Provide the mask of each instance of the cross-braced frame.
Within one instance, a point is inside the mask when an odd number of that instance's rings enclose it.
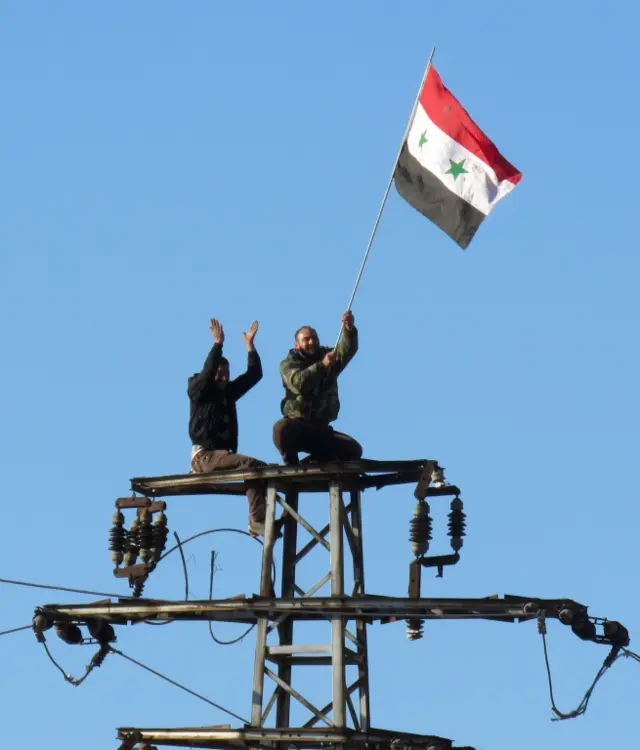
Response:
[[[267,616],[258,618],[251,725],[257,727],[266,726],[275,704],[275,725],[280,727],[290,726],[292,699],[302,705],[311,715],[303,728],[310,728],[320,723],[328,727],[342,728],[349,725],[359,731],[368,731],[370,724],[368,663],[366,625],[358,618],[352,633],[343,615],[338,613],[327,617],[330,625],[330,642],[321,644],[298,643],[295,639],[302,622],[295,628],[296,616],[282,615],[271,622]],[[357,487],[349,490],[349,503],[345,505],[343,487],[339,479],[329,481],[329,523],[318,530],[300,513],[298,491],[289,491],[284,498],[277,494],[276,483],[270,482],[267,493],[265,527],[265,542],[263,550],[260,595],[266,597],[273,596],[271,576],[276,530],[281,526],[283,535],[281,598],[310,598],[329,582],[331,597],[344,597],[345,557],[350,557],[354,584],[351,596],[363,596],[365,592],[362,530],[361,491]],[[319,708],[292,685],[295,666],[329,666],[331,670],[332,699]],[[296,573],[300,563],[314,548],[323,547],[329,554],[329,570],[306,591],[299,585]],[[298,533],[301,526],[312,538],[298,550]],[[356,678],[349,682],[347,666],[356,667]],[[269,645],[269,636],[277,632],[278,645]],[[267,682],[267,677],[273,686],[270,697],[266,702]],[[282,511],[277,521],[278,509]]]

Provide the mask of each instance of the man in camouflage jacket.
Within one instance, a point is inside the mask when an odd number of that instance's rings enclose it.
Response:
[[[334,430],[330,423],[336,420],[340,407],[338,388],[338,377],[356,353],[358,348],[358,334],[352,312],[348,311],[342,316],[343,332],[337,347],[333,350],[320,345],[316,331],[308,326],[301,327],[294,336],[295,346],[281,363],[280,368],[285,394],[281,404],[282,418],[274,425],[273,434],[274,443],[287,464],[298,464],[298,452],[308,453],[310,459],[321,461],[345,461],[359,459],[362,455],[362,448],[356,440],[345,434]]]

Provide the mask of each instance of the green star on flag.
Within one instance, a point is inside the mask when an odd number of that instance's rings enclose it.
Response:
[[[426,134],[426,130],[421,133],[418,145],[419,148],[422,148],[423,146],[427,141]]]
[[[451,174],[455,180],[462,174],[468,174],[468,170],[464,169],[464,163],[467,159],[461,159],[458,163],[451,159],[449,159],[450,163],[450,168],[444,174]]]

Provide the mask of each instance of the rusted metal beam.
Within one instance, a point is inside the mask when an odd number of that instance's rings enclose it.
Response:
[[[363,460],[340,463],[303,464],[295,466],[269,465],[252,469],[219,471],[203,474],[185,474],[154,477],[140,477],[131,479],[131,489],[147,497],[206,494],[244,494],[244,482],[248,480],[273,480],[279,483],[278,490],[285,492],[295,490],[307,492],[327,492],[330,481],[341,480],[345,489],[362,489],[368,487],[380,487],[393,484],[418,482],[426,466],[430,466],[436,463],[425,459],[411,461],[375,461]],[[427,494],[457,494],[458,490],[452,487],[434,488],[428,487]],[[132,498],[122,498],[123,502],[131,502]]]
[[[269,728],[224,729],[213,727],[183,728],[148,728],[140,729],[127,727],[118,729],[118,740],[126,740],[133,735],[137,741],[168,746],[186,746],[196,748],[219,748],[223,750],[234,748],[247,748],[253,746],[269,747],[274,743],[286,743],[287,746],[305,749],[310,748],[327,747],[341,743],[345,749],[362,750],[375,745],[382,750],[406,746],[424,750],[474,750],[469,747],[454,747],[452,740],[434,735],[427,735],[372,729],[366,732],[345,728]]]
[[[267,657],[268,660],[280,666],[286,665],[293,666],[332,666],[332,657],[311,656],[307,657],[301,656],[295,656],[293,657]],[[359,659],[355,657],[345,656],[345,664],[352,665],[359,665]]]
[[[150,619],[167,619],[187,621],[220,621],[253,623],[261,616],[274,620],[283,615],[302,620],[321,620],[339,615],[346,620],[384,620],[393,617],[401,618],[416,617],[427,619],[489,618],[499,620],[533,620],[540,610],[545,610],[547,618],[559,618],[564,611],[587,616],[587,607],[569,599],[547,599],[510,596],[502,599],[490,598],[403,598],[372,596],[356,597],[334,597],[287,598],[277,599],[261,597],[237,597],[232,599],[185,601],[124,600],[86,604],[49,604],[35,610],[51,620],[60,619],[81,622],[93,617],[101,617],[108,621],[120,622],[127,620],[133,623]]]

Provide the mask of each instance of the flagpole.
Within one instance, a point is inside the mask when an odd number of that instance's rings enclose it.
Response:
[[[375,238],[380,220],[385,207],[395,174],[396,167],[400,157],[417,109],[421,92],[428,73],[431,66],[433,57],[435,53],[435,45],[431,51],[418,91],[416,95],[408,122],[399,147],[376,219],[359,269],[354,287],[352,291],[347,310],[351,310],[370,252],[373,242]],[[336,343],[336,348],[343,333],[344,326],[342,324]]]

